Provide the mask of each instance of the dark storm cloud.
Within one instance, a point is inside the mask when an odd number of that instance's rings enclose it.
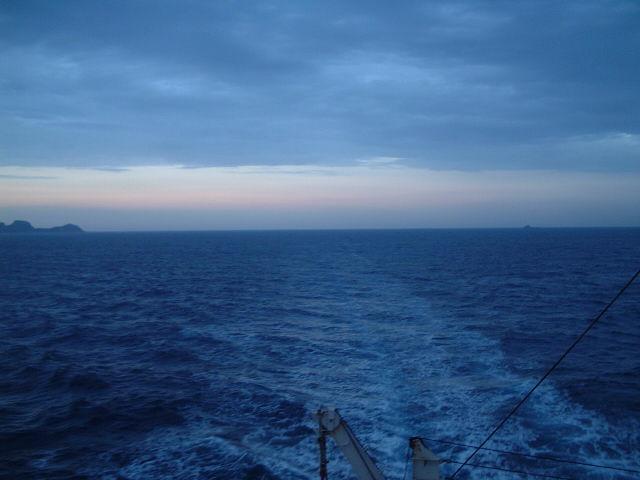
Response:
[[[638,170],[640,137],[638,85],[640,81],[640,4],[622,1],[528,2],[330,2],[168,2],[154,1],[90,2],[4,1],[0,5],[0,163],[6,165],[44,165],[116,167],[138,164],[232,165],[251,164],[337,164],[384,156],[403,158],[402,162],[434,168],[477,169],[508,168],[549,168],[587,170]]]

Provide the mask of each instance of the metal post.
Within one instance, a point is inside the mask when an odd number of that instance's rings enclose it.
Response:
[[[328,480],[328,476],[327,463],[328,463],[326,451],[326,429],[323,427],[320,415],[318,415],[319,421],[319,430],[318,439],[320,458],[320,466],[319,470],[320,480]]]

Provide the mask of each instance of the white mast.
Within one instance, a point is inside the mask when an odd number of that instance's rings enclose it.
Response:
[[[316,412],[315,417],[319,425],[319,434],[318,439],[320,450],[320,480],[328,480],[326,450],[326,436],[330,435],[351,465],[358,480],[384,480],[384,476],[351,430],[348,425],[335,408],[331,407],[323,407]],[[419,437],[414,437],[409,440],[413,455],[412,459],[413,469],[413,480],[439,480],[439,459],[427,448]]]
[[[440,462],[437,456],[425,446],[421,438],[417,437],[412,437],[409,441],[409,443],[413,453],[412,457],[413,475],[413,480],[439,480],[439,466]]]
[[[335,408],[322,408],[317,411],[315,416],[319,424],[319,439],[321,454],[321,459],[320,478],[323,480],[327,479],[326,466],[326,450],[324,447],[324,440],[327,434],[331,436],[344,455],[350,463],[354,472],[359,480],[385,480],[383,475]]]

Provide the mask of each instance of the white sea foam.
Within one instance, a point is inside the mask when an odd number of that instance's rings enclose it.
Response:
[[[220,343],[231,340],[242,347],[229,348],[228,359],[213,357],[209,380],[213,392],[218,392],[226,406],[214,412],[189,408],[185,410],[186,425],[153,429],[138,445],[134,460],[115,472],[128,478],[224,478],[248,475],[290,479],[316,478],[318,459],[312,412],[321,405],[336,405],[388,478],[402,478],[408,438],[415,435],[477,445],[536,380],[513,372],[499,342],[472,328],[454,312],[436,308],[404,282],[380,270],[359,255],[345,263],[358,266],[358,272],[341,271],[341,284],[333,283],[331,271],[315,285],[296,290],[298,309],[272,299],[259,306],[267,312],[249,325],[239,322],[207,327],[194,326],[194,334],[206,334]],[[621,429],[599,413],[576,403],[549,379],[491,441],[488,447],[631,468],[640,462],[637,446],[640,424]],[[591,479],[624,478],[620,474],[603,470],[530,461],[483,451],[472,462],[514,469]],[[351,469],[330,441],[331,478],[351,478]],[[464,460],[471,450],[426,442],[444,459]],[[512,474],[467,467],[460,478],[511,478]],[[442,472],[451,473],[457,466],[444,464]],[[278,281],[288,281],[284,270]]]

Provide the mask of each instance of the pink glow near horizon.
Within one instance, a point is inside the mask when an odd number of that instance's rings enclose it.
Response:
[[[639,174],[585,173],[550,171],[486,171],[482,172],[438,171],[405,167],[392,164],[333,167],[299,166],[246,167],[187,169],[176,166],[148,166],[119,171],[106,171],[86,169],[18,167],[0,167],[0,211],[28,213],[29,209],[46,208],[127,211],[169,211],[181,210],[213,214],[217,211],[253,212],[268,211],[275,218],[279,212],[313,212],[355,209],[375,217],[375,212],[410,212],[419,221],[419,211],[436,211],[444,219],[449,211],[458,222],[464,224],[475,221],[480,205],[484,208],[486,218],[491,218],[492,212],[508,213],[523,219],[540,209],[575,209],[569,213],[594,212],[603,204],[640,205]]]

